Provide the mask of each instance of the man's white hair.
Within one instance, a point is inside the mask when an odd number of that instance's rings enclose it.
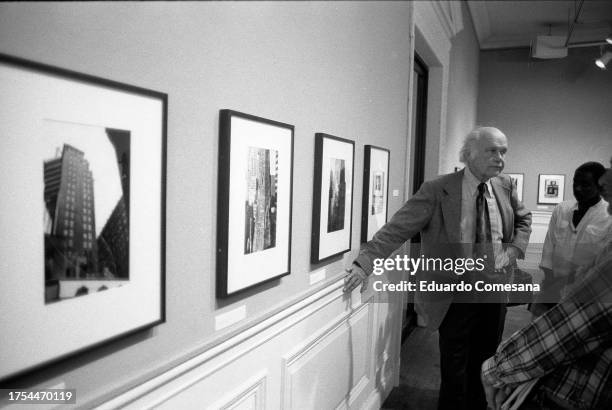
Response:
[[[497,128],[493,127],[489,127],[479,126],[474,129],[465,137],[460,153],[459,159],[461,163],[467,164],[469,160],[473,158],[475,154],[475,147],[476,143],[484,136],[488,136],[496,134],[500,134],[506,136]]]

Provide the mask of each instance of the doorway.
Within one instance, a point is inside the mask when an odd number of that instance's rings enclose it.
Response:
[[[413,102],[411,114],[412,118],[410,134],[412,143],[411,151],[412,155],[411,162],[412,163],[410,177],[412,190],[411,194],[414,195],[418,190],[424,181],[425,167],[426,139],[427,98],[428,80],[428,68],[420,57],[415,52],[413,68],[413,86],[411,92],[411,97]],[[415,311],[413,300],[409,300],[405,307],[404,319],[402,322],[402,343],[417,325],[417,315]],[[419,244],[421,240],[420,234],[416,234],[411,240],[411,244]],[[411,245],[410,250],[414,249],[414,245]]]

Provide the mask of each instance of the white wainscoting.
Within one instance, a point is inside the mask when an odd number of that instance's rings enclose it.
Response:
[[[375,295],[366,303],[361,302],[358,289],[349,297],[342,293],[342,278],[326,286],[318,292],[257,324],[232,339],[228,340],[125,393],[103,404],[102,409],[120,408],[135,409],[281,409],[377,409],[393,386],[399,370],[399,334],[402,307],[398,304],[374,303]]]
[[[319,409],[350,408],[367,386],[372,367],[371,363],[375,357],[371,341],[372,325],[372,304],[366,304],[359,307],[348,320],[342,315],[327,329],[309,339],[283,359],[283,409]],[[347,370],[337,373],[338,368]]]
[[[265,410],[265,397],[267,373],[263,372],[261,374],[256,376],[228,394],[210,407],[226,410],[244,410],[248,409],[255,410]]]

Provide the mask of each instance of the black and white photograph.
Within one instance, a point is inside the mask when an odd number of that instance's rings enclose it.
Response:
[[[328,215],[327,232],[329,233],[344,229],[344,227],[346,200],[346,178],[345,161],[342,159],[330,158],[329,198],[328,209]]]
[[[361,229],[361,243],[366,242],[371,239],[376,232],[387,222],[390,156],[390,150],[372,145],[365,145],[364,151],[363,192],[362,202]]]
[[[352,197],[354,166],[354,141],[323,133],[315,133],[315,139],[314,172],[311,250],[311,263],[317,263],[342,254],[351,249],[350,239],[352,232]]]
[[[261,251],[275,246],[276,240],[276,216],[278,156],[278,150],[263,149],[256,147],[249,147],[247,162],[248,166],[247,173],[247,192],[245,204],[245,254]]]
[[[291,258],[291,245],[293,153],[293,126],[277,121],[228,109],[222,109],[219,113],[219,147],[217,217],[217,239],[218,253],[216,259],[216,297],[225,298],[252,289],[261,284],[273,281],[290,274]]]
[[[3,284],[0,288],[0,327],[7,341],[0,346],[0,379],[17,376],[116,341],[138,330],[149,329],[165,321],[165,163],[167,94],[33,61],[0,54],[0,89],[8,109],[0,112],[0,163],[3,187],[8,193],[0,203],[0,211],[3,215],[1,252]]]
[[[384,196],[385,182],[385,173],[380,171],[376,171],[373,176],[373,187],[372,198],[371,215],[376,215],[380,214],[384,211],[383,207],[385,198]]]
[[[561,203],[564,199],[565,177],[564,175],[540,174],[538,178],[538,204],[545,205],[553,205]]]
[[[37,392],[72,393],[72,402],[37,403],[39,409],[136,409],[361,410],[612,409],[612,274],[612,217],[610,213],[612,142],[612,0],[498,0],[44,1],[0,1],[0,187],[0,410],[34,405]],[[583,303],[574,298],[593,295]]]
[[[44,182],[44,198],[45,206],[44,223],[45,271],[45,303],[53,302],[121,286],[129,282],[129,195],[130,131],[47,120],[44,122],[45,134],[42,138],[44,154],[42,162]]]

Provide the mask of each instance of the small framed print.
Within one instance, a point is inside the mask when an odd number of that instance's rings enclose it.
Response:
[[[354,166],[354,141],[318,132],[315,136],[315,169],[313,193],[313,222],[311,248],[311,263],[318,263],[330,258],[351,250],[352,219],[352,197]]]
[[[564,185],[565,175],[553,174],[539,174],[538,191],[538,204],[547,205],[553,205],[561,203],[564,198]]]
[[[511,179],[512,182],[517,191],[518,198],[522,203],[523,199],[523,190],[524,174],[522,173],[506,173]]]
[[[366,145],[364,151],[364,168],[361,231],[361,243],[369,241],[373,236],[387,221],[388,208],[389,170],[390,150],[371,145]]]
[[[0,177],[5,194],[0,204],[2,227],[0,306],[0,331],[4,338],[0,348],[0,379],[12,377],[126,335],[165,322],[165,189],[167,94],[0,54],[0,87],[4,107],[0,114]]]
[[[257,285],[289,274],[291,263],[291,221],[294,126],[231,110],[220,110],[218,197],[217,244],[217,297],[224,298]]]

